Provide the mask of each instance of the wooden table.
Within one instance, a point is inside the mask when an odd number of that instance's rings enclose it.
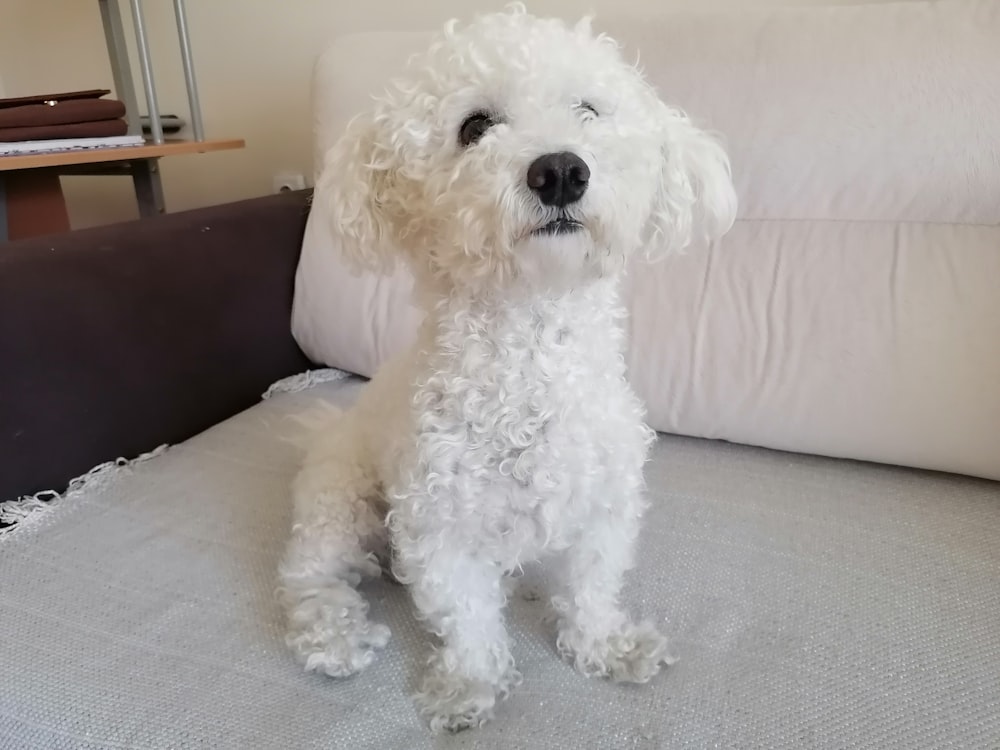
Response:
[[[245,144],[241,139],[196,141],[168,140],[161,144],[148,143],[142,146],[84,150],[42,154],[0,156],[0,241],[69,230],[68,216],[59,179],[61,175],[128,175],[132,177],[141,218],[153,216],[163,212],[164,204],[158,173],[158,161],[161,157],[244,148]]]

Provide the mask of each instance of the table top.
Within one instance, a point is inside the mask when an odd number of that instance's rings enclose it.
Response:
[[[245,141],[241,139],[230,139],[226,140],[208,140],[199,142],[187,140],[167,140],[162,144],[147,143],[141,146],[92,149],[51,153],[0,156],[0,171],[54,167],[66,165],[126,161],[196,153],[238,149],[245,148]]]

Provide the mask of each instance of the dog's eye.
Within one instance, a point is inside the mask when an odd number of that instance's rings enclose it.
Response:
[[[459,132],[459,139],[460,143],[464,148],[474,144],[480,140],[490,128],[496,124],[496,118],[490,113],[483,111],[477,111],[466,118],[461,125]]]
[[[590,103],[586,101],[581,101],[575,108],[582,114],[585,119],[592,119],[599,116],[597,109]]]

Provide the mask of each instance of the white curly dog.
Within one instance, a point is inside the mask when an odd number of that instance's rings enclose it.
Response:
[[[560,553],[564,588],[552,600],[559,617],[557,647],[583,674],[644,683],[669,661],[666,640],[649,622],[633,623],[618,601],[644,509],[642,468],[654,433],[644,425],[644,409],[627,383],[619,283],[630,255],[658,255],[687,246],[699,221],[714,235],[728,230],[736,210],[728,160],[722,148],[679,111],[665,105],[609,37],[593,34],[587,18],[575,26],[535,18],[518,5],[459,28],[452,21],[437,40],[331,150],[317,196],[332,208],[333,230],[346,257],[361,269],[387,271],[402,257],[415,277],[417,299],[426,314],[414,348],[379,371],[353,409],[321,429],[294,483],[294,529],[281,570],[281,594],[289,624],[288,645],[307,669],[345,677],[366,667],[389,638],[388,627],[368,621],[366,603],[354,587],[390,556],[394,575],[408,586],[420,617],[439,639],[416,700],[433,728],[456,730],[490,719],[495,702],[519,681],[504,623],[505,575],[534,560]]]

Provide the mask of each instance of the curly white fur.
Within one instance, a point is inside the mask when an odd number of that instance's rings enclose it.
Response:
[[[434,729],[458,729],[487,721],[497,699],[519,682],[504,625],[504,574],[552,553],[562,553],[564,590],[552,599],[560,618],[557,645],[582,673],[644,683],[668,661],[665,638],[649,623],[632,623],[618,601],[644,508],[642,469],[653,434],[644,424],[642,406],[627,384],[618,286],[627,258],[640,251],[654,257],[687,246],[700,219],[713,234],[728,230],[736,208],[727,159],[721,147],[676,109],[667,107],[607,36],[592,34],[588,19],[571,28],[556,20],[538,20],[517,6],[459,29],[453,22],[378,102],[373,114],[357,119],[330,153],[320,191],[331,203],[334,231],[346,256],[361,268],[386,270],[400,257],[410,264],[426,315],[416,347],[378,372],[355,407],[320,431],[294,484],[295,528],[281,571],[289,645],[306,668],[341,677],[365,668],[388,639],[388,629],[368,621],[366,604],[355,588],[363,575],[376,575],[390,548],[394,573],[410,587],[419,615],[440,639],[417,699]],[[526,169],[541,154],[573,151],[589,165],[591,179],[581,200],[562,207],[545,205],[526,183]],[[497,121],[478,142],[463,147],[457,133],[472,112],[488,112]],[[559,216],[581,223],[580,231],[552,235],[535,231]]]

